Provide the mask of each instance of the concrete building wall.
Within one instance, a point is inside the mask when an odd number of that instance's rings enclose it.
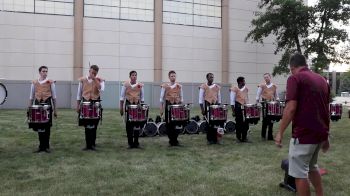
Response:
[[[0,12],[0,78],[5,78],[8,80],[30,80],[37,77],[38,69],[41,65],[45,65],[49,67],[51,72],[50,77],[56,80],[68,81],[72,80],[73,53],[73,16],[61,16],[37,14],[6,12]]]
[[[258,8],[257,6],[260,1],[256,0],[247,0],[245,1],[233,0],[229,2],[229,36],[230,42],[229,57],[229,81],[237,85],[236,79],[240,76],[245,77],[246,83],[249,90],[249,96],[250,102],[254,102],[255,100],[257,85],[263,82],[263,73],[272,73],[273,67],[277,64],[280,57],[281,56],[273,54],[275,47],[272,43],[272,38],[270,37],[264,40],[264,45],[255,43],[253,43],[249,40],[245,43],[245,39],[248,33],[251,29],[251,20],[255,17],[254,13]],[[280,92],[285,89],[286,81],[286,76],[280,76],[272,79],[274,83],[278,85],[278,91]]]
[[[206,82],[205,75],[209,72],[213,72],[215,77],[215,81],[221,83],[221,29],[178,25],[164,24],[163,27],[164,31],[163,40],[163,76],[162,74],[163,81],[168,81],[168,72],[171,70],[176,70],[178,80],[184,82]]]
[[[89,68],[89,64],[96,64],[100,66],[101,70],[99,74],[108,81],[123,81],[128,79],[130,70],[135,70],[139,72],[138,75],[145,82],[153,82],[153,70],[154,58],[153,49],[154,45],[153,30],[153,22],[147,22],[118,20],[95,18],[84,18],[84,74],[87,74]]]

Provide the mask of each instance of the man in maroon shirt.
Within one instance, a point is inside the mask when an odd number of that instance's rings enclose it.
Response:
[[[297,191],[299,195],[310,195],[309,179],[314,187],[317,195],[323,195],[323,189],[320,175],[317,164],[317,159],[320,148],[325,152],[329,149],[330,145],[328,140],[329,128],[329,113],[330,89],[325,79],[321,76],[308,69],[305,57],[300,54],[294,54],[290,59],[290,69],[292,74],[288,79],[287,84],[286,105],[280,125],[279,131],[274,139],[277,146],[282,147],[282,140],[284,132],[292,120],[292,136],[289,148],[289,175],[295,177]]]

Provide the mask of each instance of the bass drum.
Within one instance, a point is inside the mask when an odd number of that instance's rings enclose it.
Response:
[[[159,122],[157,128],[158,126],[158,132],[159,136],[162,136],[167,135],[166,124],[165,122]]]
[[[143,134],[146,136],[151,137],[156,136],[158,132],[158,128],[156,123],[154,122],[149,122],[147,123],[146,123],[143,129]]]
[[[224,126],[224,129],[225,133],[235,133],[236,126],[235,128],[236,124],[232,121],[230,120],[226,122]]]
[[[4,104],[7,98],[7,90],[4,84],[0,83],[0,105]]]
[[[208,121],[202,120],[204,121],[200,121],[198,124],[199,126],[198,127],[200,128],[198,128],[200,132],[205,133],[207,132],[207,129],[205,129],[209,126],[207,122]]]
[[[184,132],[190,134],[195,134],[199,133],[198,128],[199,130],[199,126],[197,122],[193,120],[190,120],[188,124],[184,127]]]

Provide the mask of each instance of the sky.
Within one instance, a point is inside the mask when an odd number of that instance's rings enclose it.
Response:
[[[329,71],[333,71],[342,72],[349,71],[350,69],[350,65],[339,65],[331,64],[329,68]],[[310,5],[311,6],[316,4],[318,0],[308,0],[308,5]],[[350,26],[347,26],[346,28],[350,35]]]

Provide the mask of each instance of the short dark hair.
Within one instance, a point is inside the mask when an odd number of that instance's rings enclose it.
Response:
[[[40,73],[42,69],[48,69],[48,67],[46,66],[40,66],[38,70],[39,70]]]
[[[96,65],[92,65],[91,64],[90,69],[92,69],[97,72],[99,71],[99,67]]]
[[[243,82],[245,79],[245,78],[241,76],[237,78],[237,83]]]
[[[168,78],[171,74],[175,74],[177,73],[173,70],[170,70],[168,73]]]
[[[264,76],[267,75],[271,77],[271,74],[269,73],[264,73]]]
[[[133,70],[129,72],[129,76],[130,78],[132,74],[136,73],[137,76],[137,72],[134,70]]]
[[[290,61],[289,62],[290,66],[296,67],[307,66],[305,55],[304,57],[303,55],[299,53],[296,53],[294,54],[290,57]]]
[[[206,76],[207,80],[210,75],[211,75],[215,76],[214,75],[213,73],[207,73]]]

